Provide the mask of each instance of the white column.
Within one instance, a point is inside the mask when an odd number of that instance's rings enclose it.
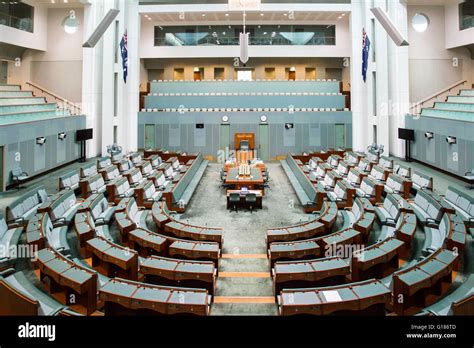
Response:
[[[376,100],[374,101],[376,106],[376,113],[373,119],[374,123],[373,124],[377,126],[377,137],[376,141],[378,145],[384,145],[384,154],[388,155],[390,151],[389,132],[389,117],[390,113],[389,111],[392,105],[389,96],[389,83],[388,68],[389,64],[387,54],[387,40],[390,40],[386,32],[381,25],[375,18],[370,11],[370,22],[374,18],[375,28],[375,32],[372,32],[372,23],[370,23],[371,30],[371,38],[373,38],[374,44],[375,56],[376,58],[375,63],[371,63],[373,69],[376,73]],[[387,10],[385,0],[376,0],[374,2],[376,7],[380,7],[385,10]]]
[[[138,0],[128,0],[123,2],[121,15],[120,38],[127,29],[128,41],[128,77],[126,85],[123,83],[122,68],[122,62],[120,57],[119,62],[120,69],[119,78],[120,92],[121,97],[119,100],[121,104],[118,125],[118,143],[122,146],[125,151],[137,151],[137,131],[138,125],[137,114],[139,110],[140,69],[139,45],[140,39],[140,26],[139,5]]]
[[[352,3],[352,11],[350,21],[350,28],[352,36],[351,78],[351,108],[353,116],[352,122],[353,126],[353,149],[357,151],[365,151],[369,143],[368,135],[368,84],[363,82],[362,71],[362,29],[367,26],[365,22],[365,6],[366,8],[365,0],[354,0]],[[371,80],[370,69],[367,76],[367,81]]]
[[[94,129],[94,140],[88,142],[88,157],[100,155],[107,155],[106,146],[114,143],[114,126],[117,126],[117,143],[122,146],[125,152],[137,150],[137,114],[139,107],[139,38],[140,26],[138,6],[138,0],[98,0],[91,3],[85,10],[85,40],[92,33],[108,11],[114,8],[120,9],[120,13],[112,23],[94,48],[84,48],[83,81],[83,111],[87,117],[87,126]],[[129,59],[127,84],[123,80],[122,61],[119,44],[126,29],[128,33],[128,49]],[[115,63],[115,50],[118,50],[118,59]],[[114,113],[115,99],[118,107]],[[118,32],[116,36],[116,25],[118,21]],[[115,86],[115,74],[117,74],[117,83]]]
[[[101,152],[102,156],[108,155],[106,149],[108,145],[112,145],[114,141],[114,126],[116,122],[114,111],[114,75],[116,67],[115,60],[115,53],[114,48],[116,47],[115,42],[115,22],[112,22],[104,34],[101,40],[103,44],[102,53],[102,67],[102,120],[101,118],[102,127],[101,138],[102,136]],[[104,15],[111,9],[115,8],[115,0],[103,0],[104,4]]]
[[[102,108],[102,58],[102,42],[100,42],[93,48],[83,48],[83,73],[82,104],[82,111],[86,116],[86,128],[93,128],[94,138],[87,142],[87,157],[94,157],[101,153],[101,146],[102,124],[101,120]],[[97,26],[104,14],[104,9],[102,1],[96,1],[84,8],[84,41],[87,39]]]
[[[390,111],[389,117],[390,125],[389,135],[390,143],[390,153],[395,156],[400,157],[404,157],[405,153],[405,146],[404,141],[398,139],[398,127],[404,128],[405,122],[405,116],[409,111],[409,72],[408,47],[397,47],[389,38],[388,43],[389,88],[389,97],[393,106]],[[400,1],[388,1],[390,17],[405,38],[408,38],[408,29],[407,4]]]
[[[353,115],[353,148],[358,151],[365,151],[367,146],[373,142],[373,126],[377,125],[377,143],[384,146],[385,154],[390,154],[400,157],[404,157],[404,143],[398,139],[398,128],[404,126],[404,118],[409,109],[408,48],[396,46],[378,21],[375,19],[375,32],[373,32],[371,20],[373,16],[370,10],[372,5],[369,1],[361,0],[354,0],[352,4],[351,26],[352,40],[351,79],[351,103]],[[373,5],[387,10],[389,16],[405,37],[407,36],[407,12],[406,5],[397,0],[392,1],[374,0]],[[362,78],[362,31],[364,27],[372,43],[368,66],[367,79],[365,83]],[[376,56],[375,62],[373,62],[372,54],[375,49]],[[374,100],[374,82],[376,91],[376,100]],[[373,78],[373,72],[376,72],[376,82]]]

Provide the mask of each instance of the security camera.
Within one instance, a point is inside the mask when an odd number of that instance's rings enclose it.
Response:
[[[457,138],[452,136],[447,136],[446,138],[446,142],[451,145],[454,144],[458,143],[457,142]]]
[[[424,134],[427,139],[432,139],[434,136],[433,132],[425,132]]]
[[[58,138],[59,140],[63,140],[66,139],[67,135],[66,133],[62,132],[58,134]]]
[[[42,145],[45,144],[46,140],[46,138],[44,137],[40,137],[36,138],[36,144]]]
[[[295,126],[291,123],[285,123],[285,129],[287,129],[288,130],[293,128]]]

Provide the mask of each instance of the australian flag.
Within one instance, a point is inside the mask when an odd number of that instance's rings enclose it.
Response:
[[[364,82],[366,82],[367,73],[369,56],[370,46],[371,44],[369,39],[365,31],[365,29],[363,29],[363,35],[362,46],[363,44],[362,51],[362,74]]]
[[[122,58],[123,72],[123,78],[125,83],[127,82],[128,70],[128,52],[127,35],[127,31],[125,31],[125,32],[122,39],[120,43],[121,54]]]

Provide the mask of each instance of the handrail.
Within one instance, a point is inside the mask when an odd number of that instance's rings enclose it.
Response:
[[[453,89],[457,87],[466,83],[467,83],[467,80],[460,80],[452,85],[432,95],[425,98],[411,106],[410,110],[416,110],[420,111],[420,106],[422,107],[424,104],[430,101],[439,97],[439,96],[451,91]]]
[[[72,115],[80,115],[81,113],[81,108],[74,103],[50,91],[45,88],[38,85],[34,83],[27,81],[25,84],[29,86],[39,90],[43,93],[48,95],[54,98],[54,100],[58,100],[63,103],[63,107],[67,109],[71,112]]]

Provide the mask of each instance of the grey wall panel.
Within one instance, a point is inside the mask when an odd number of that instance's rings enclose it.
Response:
[[[160,148],[164,146],[163,141],[163,128],[162,124],[156,124],[155,127],[155,146],[156,148]],[[142,133],[144,132],[140,133],[138,134],[144,134]]]
[[[460,176],[464,176],[466,172],[474,168],[474,141],[472,135],[474,132],[474,122],[470,122],[428,117],[423,115],[420,119],[415,119],[411,116],[406,116],[405,128],[415,129],[415,140],[413,144],[414,151],[411,153],[413,158]],[[449,145],[446,141],[446,136],[453,136],[457,138],[457,144]],[[428,131],[434,132],[434,138],[428,141],[423,134]]]
[[[424,141],[420,141],[420,155],[424,158],[426,158],[426,161],[432,164],[436,164],[436,139],[434,142],[431,138],[430,140],[425,137],[423,132],[420,132],[420,136],[424,137]]]
[[[234,133],[250,132],[255,134],[257,150],[259,145],[259,130],[260,116],[267,115],[269,127],[269,154],[270,158],[285,154],[291,151],[298,152],[312,150],[318,150],[330,147],[334,144],[334,123],[346,124],[346,137],[347,147],[352,147],[352,114],[348,112],[296,112],[292,114],[281,112],[228,112],[186,113],[182,114],[169,112],[141,112],[138,116],[139,125],[150,124],[155,124],[156,134],[155,146],[166,148],[170,150],[181,150],[191,152],[199,151],[206,155],[216,156],[220,143],[219,134],[221,119],[224,114],[229,116],[230,138],[230,149],[234,149]],[[195,140],[195,123],[205,123],[205,142],[203,146],[201,140]],[[176,137],[171,137],[170,126],[174,124],[180,126],[179,134],[180,142],[177,146]],[[294,123],[294,129],[287,132],[284,127],[284,123]],[[138,138],[144,138],[144,132],[138,131]],[[328,131],[333,135],[328,137]],[[144,140],[139,140],[140,145]]]
[[[10,125],[0,127],[0,146],[5,146],[7,150],[5,171],[7,179],[7,185],[11,184],[11,177],[10,173],[12,169],[19,166],[31,176],[37,175],[44,171],[52,169],[64,163],[76,160],[79,156],[79,145],[75,141],[75,134],[76,130],[86,128],[85,116],[74,116],[65,118]],[[67,136],[62,145],[57,141],[57,134],[60,132],[65,132]],[[42,146],[36,144],[36,137],[47,137],[47,142]]]
[[[141,124],[139,124],[138,127],[137,132],[138,130],[138,134],[143,134],[143,135],[144,136],[138,137],[137,143],[137,147],[140,148],[144,148],[145,144],[145,133],[144,133],[145,125]],[[156,139],[156,137],[154,138]],[[156,140],[154,141],[156,142]]]
[[[56,159],[57,163],[64,163],[66,159],[66,148],[67,140],[66,142],[67,137],[65,140],[61,140],[56,137],[56,149],[57,147],[56,154]],[[53,149],[55,148],[53,147],[52,147]]]
[[[346,145],[345,143],[346,148],[352,148],[352,124],[346,124]]]
[[[333,124],[327,124],[327,140],[328,148],[334,148],[335,146],[335,125]]]

